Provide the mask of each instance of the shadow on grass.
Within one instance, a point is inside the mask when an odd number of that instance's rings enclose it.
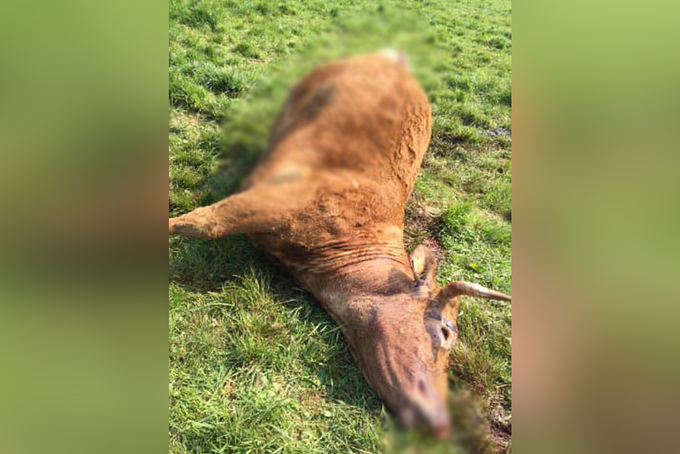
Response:
[[[237,192],[242,181],[256,165],[261,155],[266,149],[270,126],[273,122],[276,111],[276,101],[272,100],[266,87],[259,90],[247,102],[243,102],[225,114],[220,145],[220,152],[217,158],[217,168],[206,177],[199,190],[200,195],[198,205],[205,206],[219,201]],[[189,290],[198,291],[219,291],[223,284],[250,267],[261,268],[272,265],[264,253],[258,250],[242,235],[232,235],[216,240],[194,240],[178,237],[170,238],[170,281],[180,283]],[[171,213],[174,207],[170,205]]]
[[[322,393],[328,402],[335,402],[339,401],[346,405],[357,408],[377,416],[381,413],[382,405],[380,400],[367,384],[359,367],[349,350],[349,346],[340,330],[330,316],[313,296],[296,285],[295,281],[285,273],[282,268],[275,264],[271,267],[276,271],[272,275],[270,286],[273,297],[280,302],[282,309],[291,311],[298,310],[298,319],[307,326],[314,327],[321,324],[328,328],[320,338],[329,353],[327,360],[322,363],[311,363],[305,362],[305,368],[308,375],[317,377],[323,389]]]

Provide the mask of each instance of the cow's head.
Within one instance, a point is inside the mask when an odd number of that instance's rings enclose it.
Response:
[[[509,301],[510,297],[475,284],[464,282],[453,282],[442,288],[435,283],[436,258],[427,247],[421,245],[410,256],[414,280],[406,291],[393,295],[373,306],[361,340],[354,345],[354,351],[368,381],[404,425],[432,433],[441,438],[448,435],[450,428],[450,418],[446,405],[447,373],[451,349],[458,338],[457,319],[460,295],[469,295]]]

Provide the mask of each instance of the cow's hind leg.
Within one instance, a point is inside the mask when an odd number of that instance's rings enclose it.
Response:
[[[169,234],[195,238],[212,239],[235,233],[252,233],[268,231],[277,226],[289,214],[294,210],[297,204],[293,200],[282,197],[271,190],[265,191],[255,188],[234,195],[212,205],[198,208],[184,215],[169,219]]]

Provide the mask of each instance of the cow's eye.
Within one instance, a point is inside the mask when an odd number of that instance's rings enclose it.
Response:
[[[456,327],[451,321],[444,317],[438,314],[434,314],[430,313],[426,317],[439,321],[437,329],[440,331],[435,335],[438,337],[439,347],[447,350],[451,348],[451,347],[455,341],[455,337]]]
[[[456,331],[456,326],[450,321],[444,318],[442,321],[445,326],[449,329],[450,329],[452,333],[455,333]]]
[[[442,346],[447,349],[451,348],[451,347],[455,341],[455,336],[456,328],[454,324],[450,321],[444,318],[443,317],[442,322],[441,331],[443,338]]]

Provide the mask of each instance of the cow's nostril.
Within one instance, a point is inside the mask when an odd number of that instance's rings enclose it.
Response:
[[[418,382],[418,388],[421,393],[425,393],[426,391],[426,386],[424,380],[420,379]]]
[[[444,335],[444,340],[448,340],[450,335],[450,333],[448,329],[446,327],[442,327],[441,329],[442,331],[443,337]]]

